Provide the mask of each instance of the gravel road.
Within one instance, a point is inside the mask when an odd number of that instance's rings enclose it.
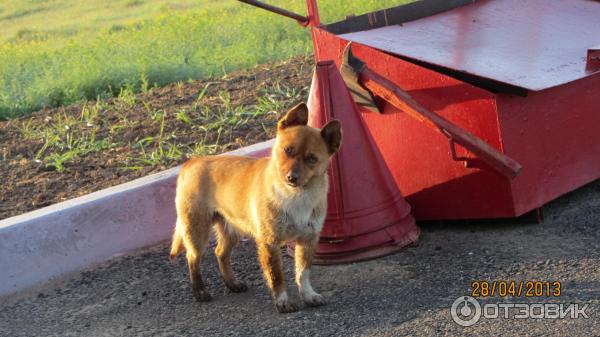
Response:
[[[393,255],[368,262],[313,268],[313,285],[328,299],[328,305],[318,308],[302,308],[299,312],[283,315],[275,312],[260,273],[253,244],[249,241],[243,242],[234,254],[234,267],[237,273],[251,288],[247,293],[229,294],[219,279],[214,253],[207,254],[203,266],[213,302],[197,303],[192,298],[183,258],[173,266],[167,261],[167,243],[131,255],[120,257],[76,275],[61,283],[0,304],[0,336],[325,336],[429,336],[433,335],[600,336],[600,180],[546,205],[544,224],[518,224],[513,221],[493,222],[440,222],[423,224],[420,244]],[[562,295],[558,298],[491,298],[480,303],[571,303],[588,304],[586,311],[589,318],[569,319],[528,319],[482,318],[470,327],[460,326],[452,320],[449,309],[456,298],[470,294],[471,282],[477,280],[562,281]],[[298,299],[292,276],[292,259],[285,258],[287,277],[292,293]]]

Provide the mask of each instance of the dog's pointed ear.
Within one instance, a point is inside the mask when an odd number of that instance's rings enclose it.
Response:
[[[290,109],[284,116],[279,119],[278,124],[278,129],[284,129],[288,127],[302,125],[307,125],[308,121],[308,106],[304,103],[299,103],[299,104]]]
[[[342,135],[341,124],[339,121],[334,119],[326,124],[321,130],[321,135],[327,145],[330,156],[331,155],[338,151],[341,144],[342,139]]]

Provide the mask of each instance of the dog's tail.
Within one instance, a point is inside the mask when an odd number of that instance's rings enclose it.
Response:
[[[182,252],[184,247],[183,246],[182,238],[180,234],[178,229],[179,226],[176,224],[172,239],[172,242],[170,254],[170,260],[173,264],[175,262],[178,255]]]

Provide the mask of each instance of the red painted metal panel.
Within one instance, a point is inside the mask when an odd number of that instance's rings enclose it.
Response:
[[[527,1],[506,0],[491,2],[486,0],[448,12],[408,23],[403,26],[381,28],[409,34],[410,38],[385,41],[372,34],[365,42],[369,45],[355,45],[354,51],[370,68],[384,76],[406,91],[422,105],[477,136],[523,165],[522,173],[512,181],[479,162],[466,149],[458,148],[457,155],[467,158],[471,166],[465,167],[464,162],[454,161],[446,138],[401,111],[383,103],[382,114],[361,111],[364,121],[396,183],[412,207],[413,214],[418,220],[510,217],[522,215],[567,192],[577,188],[600,177],[600,65],[595,61],[600,27],[600,3],[586,0],[552,1],[531,0]],[[457,74],[447,75],[415,63],[411,59],[440,64],[453,69],[534,90],[521,97],[503,93],[494,93],[452,77]],[[316,59],[321,60],[334,60],[339,66],[347,40],[327,32],[321,27],[312,27]],[[416,53],[403,59],[389,53],[396,50],[411,50]],[[390,47],[384,51],[373,48],[379,42]],[[380,29],[358,33],[363,37]]]
[[[498,96],[499,117],[504,149],[523,165],[521,173],[512,183],[516,215],[522,214],[600,177],[600,73],[568,84],[539,92],[533,92],[525,98],[502,94]]]
[[[453,160],[463,160],[470,165],[470,160],[459,159],[456,154],[455,145],[459,144],[463,147],[477,156],[477,159],[482,161],[504,175],[511,179],[517,176],[521,168],[520,164],[491,146],[476,136],[449,121],[436,113],[425,108],[418,102],[407,92],[386,78],[371,70],[364,63],[360,72],[359,82],[377,98],[394,107],[398,110],[414,118],[420,122],[445,135],[449,140]],[[363,107],[373,111],[379,112],[381,111],[371,109],[367,106]],[[344,65],[342,69],[348,69],[348,66]],[[356,81],[353,77],[350,81]]]
[[[509,182],[507,178],[475,159],[473,155],[457,146],[458,155],[470,158],[476,167],[466,168],[464,162],[452,160],[447,138],[411,117],[387,105],[383,105],[383,115],[362,111],[365,122],[403,194],[411,205],[416,219],[449,219],[514,216],[514,212]],[[365,46],[355,45],[354,50],[357,56],[368,63],[369,67],[386,77],[405,90],[426,108],[435,112],[481,138],[495,148],[502,150],[498,127],[495,94]],[[314,29],[313,35],[318,42],[315,47],[318,60],[333,59],[339,66],[343,49],[347,42],[323,30]]]
[[[531,90],[541,90],[584,78],[600,71],[598,67],[585,66],[588,49],[600,43],[600,2],[587,0],[554,1],[540,0],[505,0],[499,1],[479,0],[473,4],[464,6],[436,15],[398,25],[340,35],[342,39],[353,41],[402,56]]]

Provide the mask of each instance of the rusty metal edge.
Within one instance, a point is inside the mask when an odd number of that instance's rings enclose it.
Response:
[[[396,25],[441,13],[456,8],[474,3],[477,0],[421,0],[407,4],[356,16],[348,16],[345,20],[321,26],[327,31],[337,35],[379,28],[392,25]]]

